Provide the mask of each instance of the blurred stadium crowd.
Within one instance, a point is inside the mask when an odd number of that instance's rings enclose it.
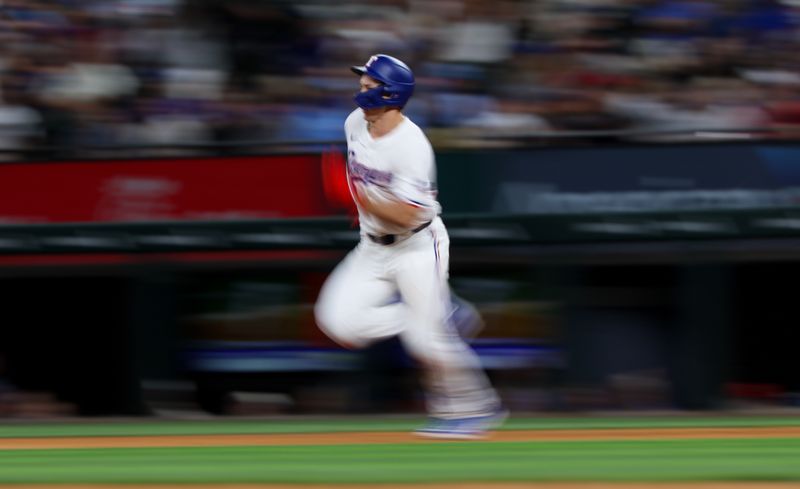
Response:
[[[719,129],[790,127],[800,123],[800,1],[764,0],[385,0],[333,2],[318,0],[0,0],[0,149],[5,159],[20,158],[23,150],[57,149],[66,156],[87,147],[123,145],[202,145],[226,143],[341,139],[343,119],[352,108],[356,82],[347,67],[365,62],[370,54],[384,52],[407,60],[418,76],[418,92],[407,110],[415,121],[427,128],[435,144],[464,144],[489,137],[525,137],[533,134],[584,131]]]

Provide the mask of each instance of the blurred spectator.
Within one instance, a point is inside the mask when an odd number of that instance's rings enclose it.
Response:
[[[610,94],[605,101],[609,110],[632,119],[636,128],[654,131],[659,130],[672,133],[657,137],[650,137],[646,139],[673,140],[692,139],[692,131],[725,131],[763,127],[767,120],[767,115],[755,101],[748,101],[745,97],[748,93],[752,93],[744,83],[728,85],[718,81],[710,81],[705,85],[697,83],[683,87],[680,91],[668,90],[660,93],[656,89],[638,94]]]
[[[25,159],[24,151],[32,149],[42,142],[43,138],[42,118],[38,111],[30,105],[30,101],[25,92],[27,70],[24,66],[24,60],[12,58],[5,58],[4,66],[0,67],[1,76],[0,83],[0,160],[14,160]]]
[[[796,125],[799,69],[796,53],[800,45],[797,6],[788,1],[768,0],[455,0],[355,0],[344,4],[309,0],[226,0],[4,0],[0,12],[0,70],[3,76],[0,109],[0,146],[6,158],[22,158],[31,149],[58,148],[61,156],[81,154],[81,149],[98,145],[175,145],[196,151],[213,143],[342,138],[340,118],[353,107],[351,100],[355,87],[347,67],[376,52],[387,52],[409,60],[418,76],[418,95],[409,113],[417,123],[430,128],[437,145],[474,138],[479,145],[483,135],[529,138],[555,131],[666,129],[781,127]],[[711,80],[729,87],[721,101],[713,89],[697,89]]]
[[[524,138],[533,133],[545,133],[553,129],[546,119],[537,114],[537,104],[523,99],[501,98],[493,99],[487,107],[475,116],[464,120],[461,124],[463,134],[468,140],[478,135],[485,139],[482,144],[487,145],[485,138]]]

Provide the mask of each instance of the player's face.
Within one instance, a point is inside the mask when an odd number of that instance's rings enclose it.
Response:
[[[381,84],[379,82],[366,74],[365,74],[361,76],[359,81],[360,85],[360,92],[364,92],[377,87]],[[365,117],[366,120],[372,122],[385,112],[385,108],[381,107],[381,108],[364,109]]]
[[[360,92],[364,92],[370,89],[378,87],[380,84],[379,82],[368,75],[362,74],[359,81],[360,85]]]

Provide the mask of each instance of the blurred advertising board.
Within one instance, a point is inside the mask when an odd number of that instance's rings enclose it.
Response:
[[[800,145],[788,143],[728,144],[641,145],[487,150],[453,150],[437,152],[439,195],[453,245],[495,247],[610,243],[651,243],[684,240],[724,240],[726,245],[740,240],[795,237],[800,231]],[[21,255],[113,253],[221,253],[339,250],[352,248],[359,236],[346,207],[349,199],[341,152],[319,154],[0,164],[0,224],[0,255]]]
[[[573,148],[550,148],[439,153],[440,189],[445,212],[472,213],[491,213],[505,215],[550,215],[700,211],[783,208],[800,205],[800,145],[789,143],[729,144],[680,144],[640,146],[626,145]]]
[[[319,155],[278,155],[272,156],[225,157],[18,163],[0,164],[0,224],[188,221],[221,221],[330,215],[334,211],[327,203],[322,191]]]
[[[518,150],[454,150],[438,152],[440,198],[446,214],[522,215],[550,215],[785,208],[800,205],[800,144],[708,144],[542,148]],[[347,199],[340,153],[328,152],[321,154],[102,160],[60,162],[10,163],[0,164],[0,224],[192,221],[234,221],[343,215],[343,201]]]

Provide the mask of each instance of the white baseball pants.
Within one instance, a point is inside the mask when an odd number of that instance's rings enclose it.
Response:
[[[448,280],[449,254],[449,238],[442,220],[437,217],[429,227],[389,246],[378,244],[364,237],[331,274],[322,288],[315,310],[318,325],[330,337],[347,348],[362,348],[374,341],[398,335],[406,349],[423,367],[428,412],[433,416],[447,418],[485,414],[497,408],[498,399],[483,372],[476,354],[447,323],[450,304]],[[403,301],[393,300],[399,294]]]

